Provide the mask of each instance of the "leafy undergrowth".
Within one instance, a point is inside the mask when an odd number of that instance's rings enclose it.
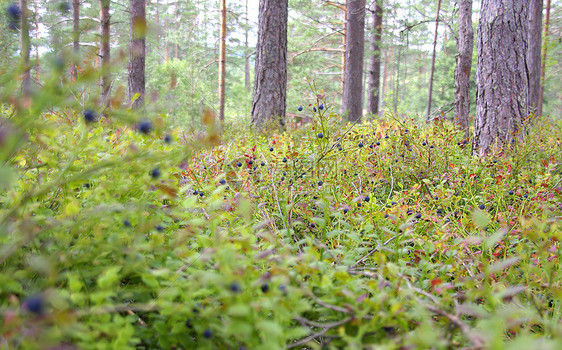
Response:
[[[0,316],[0,348],[46,348],[58,346],[83,349],[226,348],[230,349],[331,348],[438,349],[551,349],[562,348],[560,252],[562,203],[562,127],[559,121],[537,120],[525,140],[512,149],[481,158],[471,158],[470,144],[447,122],[437,121],[428,126],[389,115],[375,122],[345,126],[329,105],[310,105],[313,123],[292,133],[258,136],[233,125],[220,143],[207,113],[202,121],[210,126],[207,134],[198,138],[165,129],[165,116],[142,121],[129,111],[110,111],[105,117],[76,108],[54,108],[48,91],[38,92],[29,106],[20,100],[15,109],[5,107],[0,122]]]

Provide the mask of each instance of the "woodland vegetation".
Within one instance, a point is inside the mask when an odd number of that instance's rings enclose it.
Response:
[[[562,154],[560,5],[548,0],[343,0],[117,0],[81,1],[22,0],[2,2],[0,21],[0,349],[475,349],[562,349],[562,279],[560,264],[562,232]]]

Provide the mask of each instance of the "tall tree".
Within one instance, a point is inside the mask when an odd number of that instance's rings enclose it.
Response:
[[[77,66],[79,61],[80,47],[80,42],[79,44],[80,36],[80,0],[73,0],[73,22],[72,20],[73,28],[73,51],[74,57],[73,62],[71,68],[71,79],[76,80],[78,75],[77,72]]]
[[[371,37],[370,48],[371,54],[369,66],[368,102],[367,112],[375,116],[379,114],[380,86],[381,60],[381,49],[383,10],[383,0],[376,0],[374,3],[374,10],[372,10],[372,14],[373,26],[371,30]]]
[[[531,110],[529,111],[537,111],[539,103],[540,87],[541,65],[541,40],[542,22],[543,0],[529,0],[529,25],[528,40],[527,63],[529,71],[529,103]]]
[[[362,116],[363,104],[362,82],[363,74],[364,42],[365,10],[365,0],[348,0],[347,5],[346,44],[346,59],[344,79],[344,89],[342,99],[342,112],[347,114],[347,119],[352,122],[360,122]]]
[[[30,42],[29,29],[29,21],[28,23],[29,12],[27,4],[27,0],[19,0],[20,18],[20,50],[21,63],[23,67],[22,86],[22,91],[24,95],[30,94],[31,84],[30,50],[31,48]]]
[[[132,108],[139,108],[144,104],[145,88],[145,60],[146,50],[145,46],[146,26],[145,0],[130,0],[130,36],[131,34],[129,54],[130,53],[128,84],[129,82],[129,94],[131,101],[137,93],[139,95],[133,103]]]
[[[287,34],[288,0],[260,0],[259,7],[258,30],[258,39],[256,47],[255,77],[254,82],[252,113],[252,122],[256,127],[261,128],[269,121],[277,120],[281,127],[285,126],[287,72]]]
[[[541,73],[539,94],[538,101],[538,115],[542,115],[543,108],[544,88],[545,78],[546,62],[547,58],[548,36],[550,20],[551,0],[547,0],[546,7],[546,14],[544,26],[543,47],[542,59],[541,68]]]
[[[226,0],[220,0],[220,22],[219,45],[219,84],[218,88],[219,106],[219,119],[222,124],[225,120],[225,84],[226,70],[225,71],[226,56]]]
[[[426,110],[426,120],[429,121],[431,110],[432,98],[433,82],[435,63],[436,49],[436,45],[438,32],[439,16],[441,4],[441,0],[437,0],[437,7],[435,25],[435,29],[433,43],[433,47],[431,63],[429,81],[428,95],[427,99]]]
[[[456,123],[465,134],[465,138],[469,136],[470,89],[470,78],[472,63],[472,57],[474,41],[472,22],[472,0],[458,0],[459,30],[457,43],[458,53],[456,61],[455,78],[455,97],[454,114]]]
[[[245,82],[245,87],[248,92],[251,92],[250,79],[250,57],[249,40],[248,42],[250,26],[249,25],[249,24],[248,1],[249,0],[245,0],[245,76],[244,74]]]
[[[103,105],[107,105],[109,102],[109,97],[111,80],[110,67],[110,0],[100,0],[100,46],[99,55],[101,59],[101,77],[100,81],[101,93],[101,101]]]
[[[529,92],[528,71],[526,60],[528,32],[528,0],[482,0],[478,29],[477,89],[476,108],[476,117],[474,134],[473,153],[482,156],[486,155],[495,145],[504,146],[515,142],[524,136],[522,122],[528,115],[528,96]]]

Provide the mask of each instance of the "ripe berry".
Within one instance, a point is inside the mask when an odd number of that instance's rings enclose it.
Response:
[[[24,308],[33,313],[39,315],[43,314],[44,310],[44,301],[42,297],[40,296],[33,296],[25,300],[23,304]]]
[[[385,135],[385,139],[388,139],[390,137],[387,135]]]
[[[346,207],[343,211],[345,215],[348,211],[348,210]]]
[[[269,291],[269,287],[267,283],[265,283],[261,285],[261,290],[263,293],[267,293]]]
[[[207,339],[211,339],[213,336],[213,332],[208,327],[203,333],[203,337]]]
[[[376,142],[376,145],[379,146],[380,146],[380,142]]]
[[[260,165],[262,166],[265,166],[265,163],[263,162],[262,161]]]
[[[220,182],[221,185],[225,185],[226,184],[226,180],[225,179],[221,179]]]
[[[283,158],[282,162],[285,163],[287,163],[287,158]]]
[[[415,216],[416,219],[420,219],[422,217],[421,213],[416,213]]]
[[[283,294],[284,295],[286,296],[287,294],[287,290],[285,285],[281,285],[280,284],[279,289]]]
[[[247,164],[252,165],[253,163],[253,161],[251,160],[247,162],[249,163]]]
[[[317,137],[320,139],[324,137],[323,133],[321,132],[319,133],[318,133]]]
[[[158,179],[161,175],[160,169],[159,168],[155,168],[151,170],[150,174],[153,179]]]
[[[363,143],[361,141],[358,145],[358,147],[361,147],[359,148],[363,147]]]
[[[155,226],[155,228],[158,232],[162,232],[164,231],[164,227],[161,225],[159,224]]]
[[[362,205],[359,201],[357,204],[358,207],[361,207]]]
[[[514,193],[513,189],[512,191],[511,189],[508,193],[510,194],[508,195],[513,195]]]
[[[171,135],[167,134],[166,136],[165,134],[164,141],[167,144],[169,144],[173,142],[173,139]]]
[[[239,161],[237,164],[238,167],[241,167],[242,165],[241,161],[240,163]]]
[[[442,214],[442,209],[437,209],[436,213],[438,214]]]
[[[426,146],[428,144],[426,142],[422,142],[422,146]]]
[[[127,219],[126,219],[123,221],[123,225],[126,227],[131,227],[131,222]]]
[[[273,147],[270,147],[269,151],[272,152],[274,150]]]
[[[230,286],[230,290],[235,293],[237,293],[241,291],[241,288],[239,283],[237,282],[232,282]]]
[[[314,223],[311,223],[310,226],[311,228],[315,228],[316,227]]]
[[[317,112],[317,111],[316,107],[313,107],[313,112]]]
[[[193,329],[193,326],[190,319],[188,319],[185,321],[185,325],[186,327],[191,329],[192,327]]]
[[[303,106],[299,106],[298,109],[298,111],[302,111],[303,110]]]
[[[385,212],[384,218],[388,218],[390,216],[386,213]]]
[[[322,186],[323,185],[323,181],[318,181],[318,186]]]
[[[323,104],[320,104],[318,108],[321,110],[325,109],[324,108]]]
[[[152,130],[152,125],[150,121],[146,120],[144,121],[142,121],[138,126],[138,130],[145,135],[150,133]]]
[[[369,196],[365,196],[364,199],[365,202],[369,202],[370,201],[370,197]]]
[[[86,122],[87,123],[95,122],[96,120],[96,112],[91,110],[85,110],[84,113],[84,119]]]
[[[480,204],[479,207],[482,211],[483,210],[485,209],[485,205],[484,204]]]

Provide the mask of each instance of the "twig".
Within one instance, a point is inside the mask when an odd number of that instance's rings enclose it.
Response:
[[[334,311],[341,312],[347,314],[352,314],[353,312],[351,310],[327,303],[321,300],[313,294],[310,294],[310,297],[318,304]]]
[[[351,321],[355,318],[353,317],[349,317],[340,321],[331,323],[324,324],[322,330],[312,334],[296,342],[287,345],[287,349],[295,348],[304,345],[313,340],[320,337],[326,333],[331,329],[338,327]],[[308,321],[311,322],[313,321]]]
[[[468,340],[474,345],[471,349],[484,349],[485,342],[481,337],[470,330],[470,328],[455,315],[450,314],[434,306],[426,305],[426,307],[429,311],[447,318],[452,324],[459,328]]]

